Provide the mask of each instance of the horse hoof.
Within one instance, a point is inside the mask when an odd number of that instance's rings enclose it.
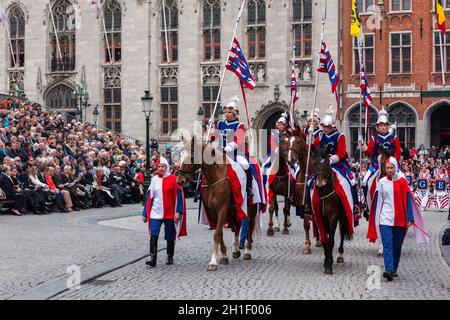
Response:
[[[279,232],[280,230],[280,228],[279,227],[275,227],[274,230],[275,232]]]
[[[209,265],[207,269],[207,271],[217,271],[217,265]]]
[[[240,251],[236,251],[238,252],[233,252],[233,258],[235,259],[239,259],[241,255]]]
[[[222,265],[228,265],[229,263],[229,262],[228,258],[221,258],[219,263]]]
[[[337,258],[337,263],[344,263],[344,258],[340,256]]]
[[[304,247],[303,254],[311,254],[312,252],[311,248],[305,248]]]
[[[325,268],[324,273],[328,275],[332,275],[333,273],[332,268]]]
[[[317,241],[315,245],[317,247],[322,247],[322,243],[318,241]]]
[[[289,222],[288,227],[291,227],[291,223],[290,224]]]
[[[282,232],[282,234],[287,235],[289,234],[289,230],[288,229],[284,229]]]
[[[383,254],[383,252],[382,251],[378,251],[377,253],[377,257],[381,257]]]
[[[267,229],[267,236],[274,236],[274,230],[269,229],[268,231]]]
[[[251,254],[247,253],[243,255],[243,259],[246,260],[251,260]]]

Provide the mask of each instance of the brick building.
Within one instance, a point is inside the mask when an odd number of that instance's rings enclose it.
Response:
[[[439,43],[439,35],[435,29],[434,0],[357,0],[365,37],[365,54],[364,59],[366,72],[374,100],[371,108],[371,128],[376,120],[378,111],[384,106],[388,112],[391,123],[396,123],[401,144],[410,147],[414,145],[437,146],[450,145],[450,32],[444,40],[443,38],[446,86],[442,82]],[[342,116],[346,134],[351,142],[348,147],[354,152],[356,145],[359,122],[359,64],[356,40],[350,34],[351,0],[342,0],[341,61],[343,104]],[[447,17],[450,17],[450,1],[443,1],[447,9]],[[447,26],[450,26],[450,19],[447,19]]]

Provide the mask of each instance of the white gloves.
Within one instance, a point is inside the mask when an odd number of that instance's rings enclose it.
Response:
[[[229,152],[233,151],[233,148],[229,145],[227,145],[224,149],[225,152]]]
[[[339,157],[336,155],[332,155],[330,158],[330,164],[335,164],[339,162]]]
[[[360,134],[358,137],[358,145],[357,149],[359,149],[364,152],[365,151],[368,149],[367,145],[364,140],[362,136]]]

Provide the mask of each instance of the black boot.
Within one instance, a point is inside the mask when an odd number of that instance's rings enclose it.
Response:
[[[147,261],[146,264],[152,267],[156,267],[157,257],[157,245],[158,239],[157,237],[152,235],[150,241],[150,254],[151,260]]]
[[[354,227],[358,226],[359,224],[359,220],[360,210],[360,206],[358,194],[355,186],[352,187],[353,206],[354,223]]]
[[[167,242],[167,260],[166,265],[172,265],[173,263],[173,259],[175,244],[175,240],[170,240],[168,241]]]
[[[250,167],[249,169],[245,171],[246,175],[246,187],[247,197],[252,197],[254,195],[252,189],[252,175]]]

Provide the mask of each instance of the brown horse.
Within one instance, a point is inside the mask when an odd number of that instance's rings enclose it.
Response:
[[[348,222],[345,211],[340,198],[335,192],[336,178],[329,163],[329,155],[322,149],[320,149],[317,154],[314,164],[315,178],[315,184],[320,200],[320,214],[328,237],[328,241],[324,245],[325,260],[324,264],[325,270],[324,269],[325,274],[332,274],[334,241],[335,234],[338,222],[340,226],[341,243],[338,250],[340,255],[337,260],[337,263],[343,263],[344,243],[345,238],[350,239],[351,237],[349,233]]]
[[[275,179],[270,183],[269,188],[270,192],[274,194],[269,204],[269,221],[267,233],[268,236],[274,236],[273,219],[273,215],[275,211],[277,222],[278,220],[278,206],[277,197],[278,195],[283,196],[285,201],[283,210],[284,216],[283,230],[282,233],[285,234],[289,234],[290,220],[290,206],[288,196],[289,198],[289,184],[290,174],[286,172],[286,169],[289,170],[287,163],[282,153],[278,152],[274,158],[273,168],[276,168]]]
[[[306,143],[306,137],[298,127],[295,130],[286,132],[282,137],[280,141],[280,149],[283,156],[287,161],[291,165],[298,163],[300,167],[300,171],[298,181],[296,181],[296,185],[295,192],[298,206],[306,206],[303,202],[303,194],[306,186],[305,177],[307,162],[308,147]],[[306,238],[303,251],[304,254],[311,254],[311,246],[310,231],[312,219],[312,215],[305,215],[303,223]],[[308,171],[308,176],[311,177],[313,164],[310,160]]]
[[[195,172],[200,169],[204,177],[204,182],[202,196],[202,200],[208,215],[210,223],[215,226],[213,251],[211,261],[208,267],[207,271],[217,271],[217,263],[218,247],[220,243],[221,253],[220,264],[227,266],[228,262],[227,250],[223,238],[223,228],[226,223],[234,229],[233,252],[233,258],[238,259],[241,255],[238,244],[241,225],[241,221],[238,221],[230,182],[227,176],[230,164],[229,159],[221,152],[211,146],[204,143],[196,143],[196,139],[194,136],[190,142],[183,139],[185,148],[180,169],[178,171],[179,175],[177,181],[180,186],[186,186],[188,181],[192,178]],[[253,241],[253,234],[257,211],[257,205],[249,203],[247,211],[249,222],[249,230],[246,245],[246,250],[243,256],[244,260],[250,260]],[[210,161],[205,161],[204,155],[208,155]],[[197,158],[202,160],[196,162]],[[201,158],[197,157],[199,154]]]

